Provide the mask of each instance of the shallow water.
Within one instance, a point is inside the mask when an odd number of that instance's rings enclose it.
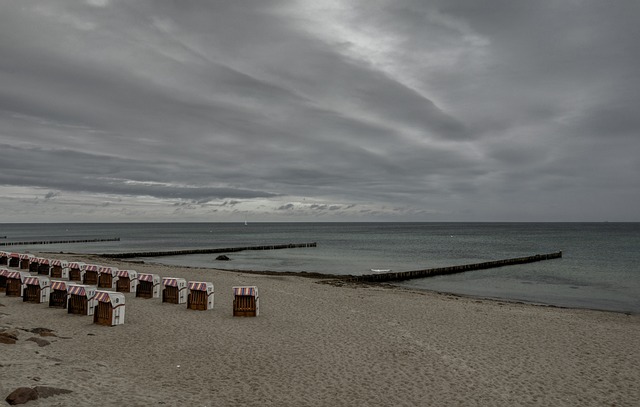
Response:
[[[301,271],[335,274],[368,274],[372,268],[404,271],[455,265],[563,251],[563,259],[409,281],[397,284],[406,287],[575,307],[580,307],[640,313],[640,224],[636,223],[254,223],[247,225],[240,223],[144,223],[140,224],[0,224],[0,242],[41,240],[86,239],[120,237],[117,242],[8,246],[0,250],[90,253],[107,253],[210,248],[316,242],[318,247],[263,251],[247,251],[229,254],[230,262],[215,261],[216,254],[163,257],[143,260],[167,264],[244,270]]]

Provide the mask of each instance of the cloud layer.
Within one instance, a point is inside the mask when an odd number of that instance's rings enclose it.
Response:
[[[640,6],[635,2],[488,1],[480,5],[473,0],[413,1],[237,1],[229,2],[92,0],[80,5],[76,0],[5,1],[0,8],[0,221],[235,221],[248,215],[257,220],[323,221],[366,220],[429,221],[640,221],[636,202],[640,201],[640,53],[638,49]]]

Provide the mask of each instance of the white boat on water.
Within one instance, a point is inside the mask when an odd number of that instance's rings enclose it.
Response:
[[[390,269],[372,269],[374,268],[370,269],[372,272],[379,273],[384,273],[389,272],[392,270]]]

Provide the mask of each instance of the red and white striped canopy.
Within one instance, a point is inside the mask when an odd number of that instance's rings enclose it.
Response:
[[[117,268],[104,266],[100,266],[102,267],[99,267],[98,272],[101,274],[108,274],[115,275],[117,271]]]
[[[21,279],[22,281],[22,276],[20,272],[18,271],[8,271],[5,275],[7,279]]]
[[[68,264],[69,268],[73,269],[77,269],[84,270],[86,266],[84,263],[78,262],[72,262]]]
[[[257,297],[257,287],[253,286],[244,286],[242,287],[233,287],[234,296],[250,296]]]
[[[99,270],[99,266],[97,265],[89,264],[91,265],[86,265],[85,270],[86,271],[98,272]]]
[[[201,291],[207,291],[207,283],[205,282],[196,282],[190,281],[188,284],[190,290]]]
[[[176,278],[163,278],[163,285],[166,286],[176,287],[178,286],[178,282]]]
[[[95,296],[95,299],[100,302],[104,302],[109,303],[111,302],[110,298],[110,294],[107,292],[97,292]]]
[[[64,281],[53,281],[51,286],[52,290],[57,290],[66,291],[67,289],[67,283]]]
[[[146,274],[142,273],[144,274],[139,274],[138,279],[141,281],[153,282],[154,275],[152,274]]]
[[[84,296],[88,295],[86,293],[85,287],[76,285],[68,287],[68,293],[74,295],[79,295]]]
[[[40,283],[39,278],[37,277],[27,277],[23,282],[23,284],[28,285],[39,285]]]
[[[63,263],[67,263],[66,261],[57,259],[54,259],[53,261],[52,259],[50,264],[54,266],[63,266]]]

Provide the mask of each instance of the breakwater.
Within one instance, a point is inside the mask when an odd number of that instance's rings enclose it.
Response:
[[[546,260],[557,259],[562,257],[562,251],[546,254],[538,254],[531,256],[507,259],[462,265],[401,272],[394,272],[371,274],[350,277],[345,281],[352,282],[384,282],[399,281],[420,278],[459,273],[469,271],[486,269],[521,264],[536,262]]]
[[[313,242],[311,243],[296,243],[273,245],[250,246],[225,248],[201,249],[192,249],[169,251],[143,252],[118,253],[104,254],[101,255],[102,257],[123,259],[124,258],[152,257],[173,256],[181,255],[204,254],[230,253],[251,250],[272,250],[298,248],[316,247],[317,243]]]
[[[39,241],[31,241],[9,242],[0,242],[0,246],[10,246],[33,245],[40,245],[57,244],[80,243],[108,242],[113,241],[120,241],[120,238],[105,238],[101,239],[95,239],[73,240],[61,240]]]

